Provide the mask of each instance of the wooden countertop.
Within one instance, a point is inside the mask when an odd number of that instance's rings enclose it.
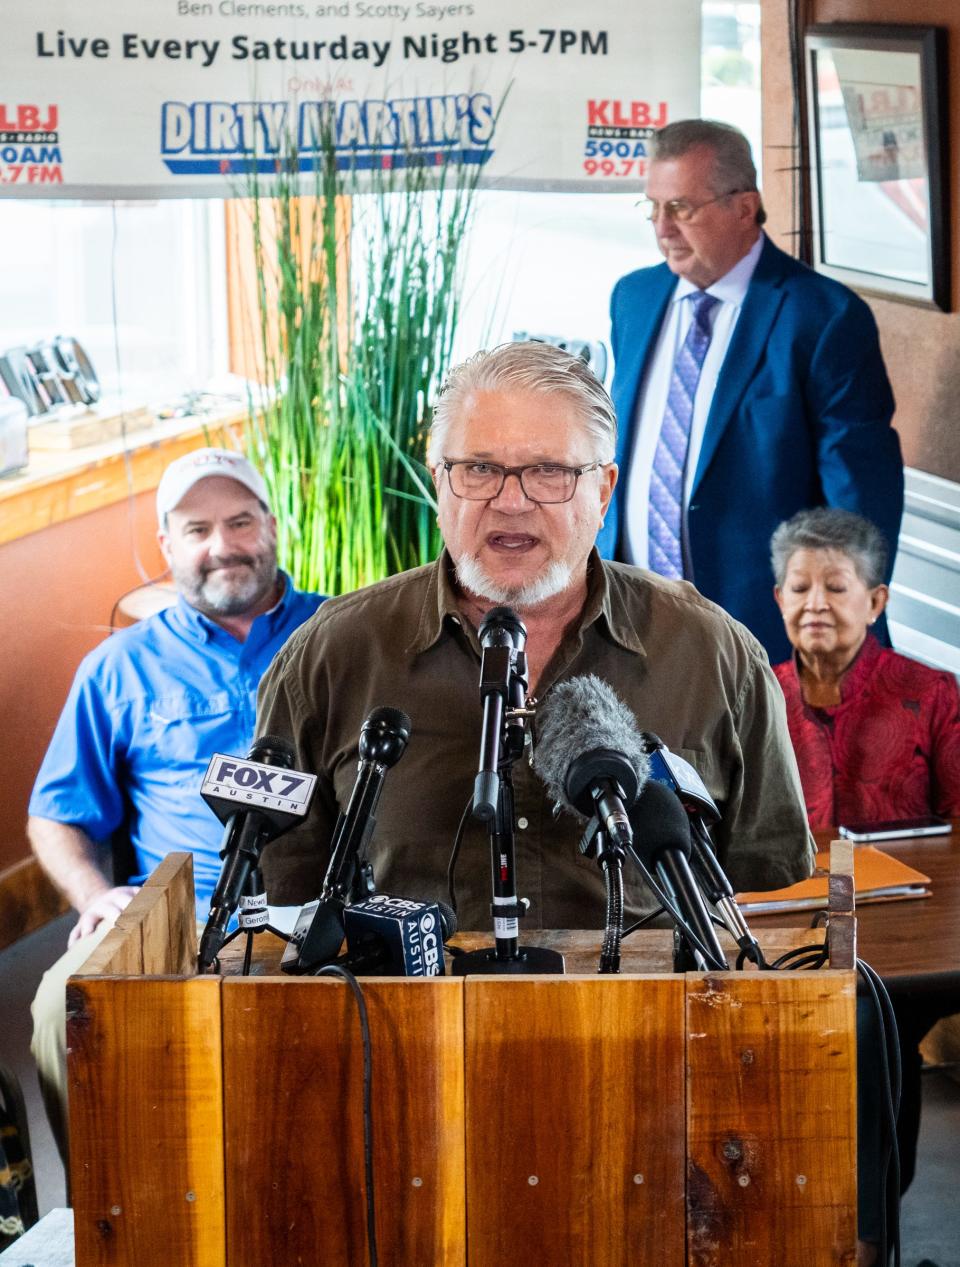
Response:
[[[245,412],[238,406],[231,406],[215,414],[186,416],[157,422],[154,426],[131,433],[126,439],[118,438],[66,452],[31,451],[28,467],[14,476],[0,479],[0,545],[157,487],[163,469],[175,458],[205,444],[222,444],[234,448],[240,435]]]
[[[522,945],[549,947],[562,953],[565,959],[565,975],[596,977],[603,930],[526,930],[521,939]],[[673,933],[667,929],[648,929],[623,940],[622,974],[659,975],[673,972]],[[800,927],[779,927],[762,931],[759,939],[769,960],[801,945],[822,944],[824,937],[823,929],[813,931]],[[255,934],[250,969],[251,976],[280,976],[280,961],[286,944],[270,932]],[[246,938],[240,935],[220,953],[220,969],[223,976],[232,977],[241,974]],[[457,933],[450,943],[464,951],[493,946],[492,932]],[[737,946],[723,931],[718,932],[731,965],[736,960]],[[453,966],[449,955],[446,960],[448,974]],[[744,971],[755,972],[753,965],[746,964]]]
[[[960,1009],[960,821],[956,821],[951,835],[879,842],[878,847],[930,876],[931,897],[865,905],[857,908],[858,954],[884,978],[889,990],[925,993],[955,991]],[[823,940],[822,929],[810,934],[810,911],[750,916],[749,923],[766,950],[781,952],[791,946]],[[672,933],[658,928],[624,941],[623,972],[670,972]],[[568,956],[568,973],[595,973],[602,932],[553,933],[524,930],[523,942],[556,946],[558,937],[564,939],[563,949]],[[254,973],[276,973],[283,944],[267,934],[257,939]],[[232,943],[224,957],[224,972],[229,975],[239,971],[243,944],[242,938]],[[455,941],[470,948],[492,942],[492,936],[460,934]],[[731,940],[721,933],[721,939],[732,963],[736,953]],[[835,832],[817,832],[818,844],[825,849]]]
[[[930,876],[931,897],[865,905],[857,908],[858,954],[883,977],[889,988],[915,992],[956,991],[960,1009],[960,821],[955,821],[950,836],[912,838],[877,842],[876,847]],[[809,912],[749,917],[755,931],[777,927],[796,927],[809,922]],[[835,832],[817,832],[819,847],[826,847]]]

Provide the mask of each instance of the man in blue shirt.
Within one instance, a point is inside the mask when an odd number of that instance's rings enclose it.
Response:
[[[298,592],[277,566],[275,524],[262,478],[239,453],[207,448],[185,455],[166,468],[157,491],[158,539],[178,592],[177,604],[107,639],[82,661],[35,783],[29,807],[28,833],[34,852],[47,874],[79,913],[66,954],[46,974],[34,1002],[34,1051],[50,1122],[65,1158],[64,988],[158,862],[173,850],[193,853],[198,920],[204,920],[220,870],[221,825],[199,796],[203,774],[213,752],[246,755],[254,736],[256,694],[260,678],[288,636],[316,610],[322,598]],[[118,885],[110,841],[120,831],[132,847],[135,873]]]

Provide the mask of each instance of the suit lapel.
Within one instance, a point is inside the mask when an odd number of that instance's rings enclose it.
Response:
[[[677,284],[677,278],[665,264],[658,267],[651,278],[645,304],[641,306],[631,299],[629,314],[629,335],[625,338],[616,362],[616,374],[613,391],[620,421],[617,459],[623,474],[630,456],[629,451],[639,391],[648,362],[656,344],[669,300]]]
[[[726,429],[740,406],[768,340],[771,329],[784,297],[782,286],[786,273],[784,262],[787,257],[767,239],[745,297],[744,303],[722,366],[708,417],[691,496],[695,494],[715,454]]]

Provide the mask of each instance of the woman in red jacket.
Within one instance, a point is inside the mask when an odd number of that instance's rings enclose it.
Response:
[[[881,646],[869,631],[887,604],[888,588],[883,582],[887,556],[885,538],[871,522],[846,510],[820,508],[801,512],[778,527],[771,541],[776,597],[794,653],[792,659],[773,667],[786,697],[789,730],[798,761],[810,828],[832,828],[844,823],[912,818],[933,813],[960,818],[960,695],[954,675],[918,663]],[[903,1086],[898,1132],[901,1160],[901,1192],[906,1190],[914,1174],[921,1099],[919,1042],[937,1019],[956,1010],[956,999],[932,994],[916,999],[903,992],[892,995],[900,1034]],[[861,1053],[861,1114],[875,1083],[875,1071]],[[877,1238],[871,1223],[876,1208],[861,1202],[861,1235],[866,1242]],[[860,1263],[875,1261],[865,1246],[861,1246]]]
[[[935,670],[880,646],[869,630],[886,605],[889,590],[882,582],[887,551],[882,535],[870,522],[848,511],[821,508],[799,513],[776,530],[771,545],[778,603],[795,656],[774,668],[786,698],[790,731],[799,765],[810,826],[814,829],[867,820],[903,819],[934,813],[960,817],[960,695],[953,674]]]

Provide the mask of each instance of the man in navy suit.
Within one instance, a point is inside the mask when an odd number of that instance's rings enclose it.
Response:
[[[903,471],[898,438],[890,424],[894,406],[871,310],[852,291],[782,253],[763,233],[764,212],[748,141],[735,127],[705,120],[685,120],[656,132],[647,185],[649,213],[666,263],[630,273],[617,283],[611,301],[612,341],[616,362],[612,393],[619,421],[617,459],[622,475],[598,542],[602,554],[686,579],[748,627],[766,647],[772,663],[785,659],[791,651],[772,595],[769,543],[774,527],[800,509],[824,504],[856,511],[877,523],[889,540],[891,570],[903,506]]]

